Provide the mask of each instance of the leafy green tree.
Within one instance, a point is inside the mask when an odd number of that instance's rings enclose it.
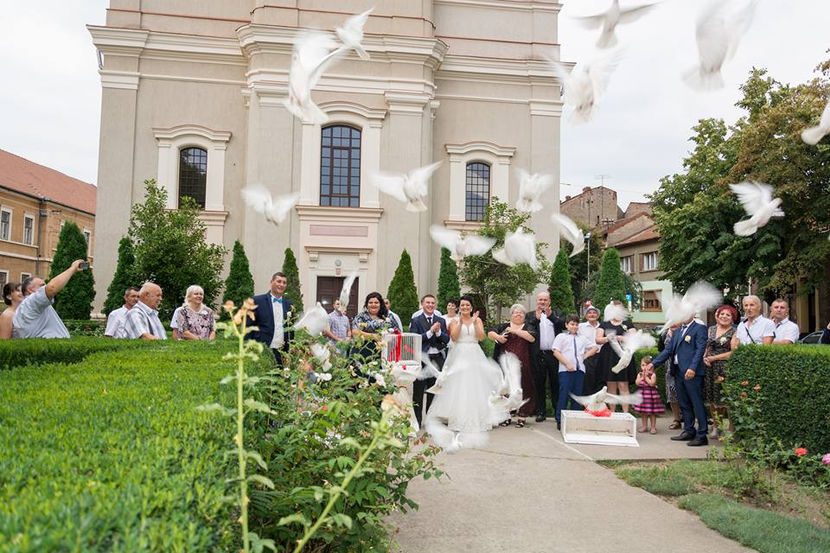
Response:
[[[626,304],[626,296],[627,292],[624,275],[620,263],[620,259],[618,251],[614,248],[608,248],[605,251],[599,276],[595,291],[592,300],[594,305],[601,309],[613,300],[618,300]]]
[[[107,291],[107,297],[103,307],[103,312],[107,315],[114,310],[120,308],[123,304],[124,292],[131,286],[135,286],[137,282],[133,275],[135,262],[134,247],[132,241],[125,235],[119,242],[117,263],[115,272]]]
[[[223,302],[231,301],[237,306],[241,306],[245,299],[253,297],[254,293],[254,281],[249,266],[249,262],[243,246],[239,240],[236,240],[233,248],[233,253],[228,276],[225,281]],[[230,316],[222,309],[222,318],[226,320]]]
[[[284,295],[298,310],[302,310],[304,305],[300,279],[296,258],[291,248],[286,248],[281,272],[285,274],[287,279],[287,285]]]
[[[199,217],[199,207],[192,198],[183,197],[178,210],[167,210],[167,192],[152,180],[145,180],[146,194],[144,202],[133,204],[128,235],[135,245],[135,269],[134,274],[137,286],[150,279],[163,288],[163,301],[160,309],[163,319],[168,319],[175,308],[183,302],[187,286],[199,284],[205,290],[205,303],[212,304],[217,296],[222,283],[220,276],[226,249],[221,246],[206,243],[205,226]]]
[[[390,283],[386,297],[390,300],[392,310],[401,317],[402,323],[407,324],[409,318],[419,307],[419,296],[416,288],[410,254],[404,249],[401,255],[398,266]]]
[[[565,314],[575,313],[575,303],[573,291],[571,287],[570,268],[570,264],[567,250],[564,248],[560,248],[555,259],[551,273],[549,288],[552,309],[557,310]]]
[[[451,252],[445,248],[441,248],[441,252],[438,287],[438,304],[442,311],[449,299],[454,299],[457,301],[461,294],[457,266],[456,262],[451,257]]]
[[[643,292],[641,283],[635,279],[633,275],[626,273],[622,273],[625,286],[626,294],[631,295],[631,308],[635,310],[641,309]],[[585,300],[591,300],[594,305],[601,309],[605,306],[592,301],[601,275],[601,271],[592,272],[584,288]]]
[[[498,317],[503,306],[509,306],[534,290],[539,283],[548,282],[550,265],[544,254],[545,243],[539,242],[537,246],[537,268],[534,269],[525,264],[509,267],[498,262],[492,257],[492,250],[481,256],[470,256],[464,259],[460,272],[461,280],[473,293],[482,299],[490,318]],[[533,232],[527,225],[530,215],[519,211],[494,197],[485,210],[483,225],[478,231],[479,235],[493,238],[497,241],[493,249],[502,248],[507,231],[514,231],[520,227],[529,232]]]
[[[54,308],[62,319],[68,319],[82,320],[90,318],[90,313],[95,294],[94,287],[94,280],[91,269],[77,272],[55,298]],[[75,223],[68,221],[62,227],[50,270],[49,279],[53,278],[67,269],[76,260],[80,259],[87,260],[88,246],[86,239],[80,229]]]

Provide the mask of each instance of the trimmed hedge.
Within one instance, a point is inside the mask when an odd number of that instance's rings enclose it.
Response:
[[[225,480],[231,472],[221,453],[229,448],[227,419],[194,410],[197,405],[218,401],[232,405],[232,387],[219,387],[216,382],[233,371],[232,363],[220,359],[230,347],[221,343],[177,343],[151,344],[152,352],[125,351],[121,345],[133,342],[99,339],[100,347],[82,363],[71,365],[16,366],[12,371],[0,371],[0,502],[0,551],[235,551],[238,539],[232,507],[221,499],[226,492]],[[26,341],[45,348],[42,359],[63,349],[76,357],[96,350],[92,341],[79,340]]]
[[[786,447],[804,446],[811,452],[830,452],[830,385],[830,348],[810,345],[789,345],[785,346],[743,346],[737,349],[728,361],[727,370],[728,377],[724,384],[724,393],[730,407],[730,419],[735,425],[737,440],[743,439],[739,421],[751,422],[751,436],[745,437],[764,442],[780,441]]]
[[[16,367],[42,364],[47,363],[77,363],[93,353],[107,351],[116,351],[146,347],[152,345],[140,340],[127,340],[91,337],[79,337],[68,340],[50,339],[5,340],[0,343],[0,369],[10,369]]]

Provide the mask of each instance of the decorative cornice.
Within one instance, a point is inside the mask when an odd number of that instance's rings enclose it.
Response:
[[[424,113],[424,108],[429,104],[432,99],[431,95],[423,94],[419,94],[395,92],[387,92],[384,94],[390,113],[414,115],[420,115]]]
[[[93,39],[93,43],[99,51],[106,53],[115,53],[123,55],[131,55],[138,56],[146,44],[150,32],[146,30],[127,29],[89,25],[86,26]]]
[[[468,6],[513,11],[542,11],[554,13],[559,13],[562,9],[563,5],[558,2],[525,1],[513,0],[434,0],[433,4],[437,5]]]
[[[483,222],[469,221],[443,220],[443,222],[446,228],[453,230],[457,230],[463,232],[474,232],[483,227]]]
[[[386,118],[387,110],[381,109],[371,109],[359,103],[340,100],[335,101],[324,102],[317,105],[328,114],[346,113],[355,115],[370,121],[379,122]]]
[[[102,69],[98,71],[101,78],[101,83],[103,88],[130,90],[137,90],[138,88],[140,74],[136,72],[119,71]]]
[[[562,101],[548,100],[530,100],[530,112],[532,116],[553,117],[561,117],[564,105]]]
[[[371,248],[359,248],[328,246],[322,246],[306,245],[305,250],[307,251],[310,263],[315,263],[318,261],[320,253],[351,254],[358,254],[358,258],[361,263],[367,263],[369,256],[375,251]]]
[[[500,158],[511,158],[515,153],[516,147],[505,147],[484,141],[474,141],[462,144],[445,144],[445,149],[450,156],[459,156],[474,152],[486,152]]]
[[[333,207],[309,205],[297,205],[295,208],[301,221],[305,220],[324,221],[352,222],[375,223],[380,219],[383,213],[383,208],[355,208]]]
[[[231,137],[231,132],[227,131],[214,131],[203,126],[188,124],[184,124],[168,128],[153,128],[154,136],[160,143],[168,142],[182,136],[198,136],[214,143],[225,143],[229,141]]]
[[[229,214],[229,211],[201,211],[198,215],[199,219],[203,221],[206,226],[223,226]]]

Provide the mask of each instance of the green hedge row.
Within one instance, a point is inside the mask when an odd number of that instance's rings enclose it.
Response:
[[[126,350],[149,346],[146,342],[138,340],[119,340],[106,338],[86,337],[74,337],[68,340],[44,339],[7,340],[0,342],[0,369],[8,369],[16,367],[49,363],[76,363],[96,352]]]
[[[82,363],[18,366],[12,371],[0,371],[0,506],[0,551],[28,552],[99,551],[236,551],[239,539],[232,506],[221,500],[227,491],[224,481],[232,473],[222,453],[230,448],[227,419],[194,410],[197,405],[219,401],[230,406],[233,401],[231,388],[218,386],[218,380],[234,371],[231,362],[220,360],[231,345],[198,343],[153,344],[151,350],[139,352],[123,345],[131,342],[100,339],[100,347]],[[55,355],[57,343],[75,357],[95,350],[92,340],[27,342],[47,349],[41,356]]]
[[[786,447],[805,447],[811,452],[830,452],[830,348],[810,345],[789,346],[743,346],[734,352],[727,365],[727,379],[724,383],[724,393],[730,408],[730,419],[735,425],[737,440],[748,439],[763,442],[779,441]],[[751,435],[743,435],[748,428]]]

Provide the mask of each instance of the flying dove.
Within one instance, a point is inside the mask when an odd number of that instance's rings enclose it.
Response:
[[[349,18],[348,18],[342,27],[337,27],[334,31],[346,49],[354,49],[358,56],[364,60],[369,60],[370,56],[365,50],[361,43],[364,36],[363,29],[373,8]]]
[[[605,11],[595,15],[589,16],[573,16],[585,27],[591,29],[602,28],[601,33],[596,44],[597,48],[608,48],[617,44],[617,39],[615,34],[615,30],[618,24],[624,24],[632,22],[638,19],[647,13],[655,4],[648,4],[624,8],[620,7],[619,0],[613,0],[611,6]]]
[[[285,195],[274,198],[268,190],[262,185],[254,184],[246,187],[241,190],[241,194],[245,204],[258,213],[264,215],[266,220],[276,225],[281,224],[286,218],[288,214],[298,201],[300,196],[299,194],[293,194]]]
[[[553,184],[553,176],[544,174],[531,174],[524,170],[519,171],[520,177],[518,199],[516,209],[523,212],[536,212],[541,210],[543,206],[539,201],[540,196]]]
[[[555,213],[551,215],[551,220],[560,231],[560,236],[573,245],[573,250],[570,255],[571,258],[583,251],[585,244],[584,236],[582,230],[568,217],[560,213]]]
[[[525,232],[521,228],[517,228],[514,232],[507,232],[503,248],[493,251],[493,256],[495,260],[505,265],[513,267],[519,264],[527,264],[536,270],[537,266],[535,236],[531,233]]]
[[[304,327],[310,335],[315,336],[320,335],[324,330],[328,328],[328,315],[325,310],[318,301],[316,307],[303,314],[302,318],[297,322],[294,328],[297,330]]]
[[[781,198],[772,198],[773,187],[767,184],[749,181],[736,184],[731,184],[730,187],[737,196],[750,218],[734,223],[734,233],[739,236],[751,236],[760,228],[764,226],[774,217],[783,217],[784,213],[780,208],[782,202]]]
[[[590,396],[577,396],[571,393],[571,397],[579,403],[585,406],[587,411],[595,415],[600,416],[608,411],[607,404],[628,404],[639,405],[642,401],[642,395],[638,390],[632,394],[626,395],[616,395],[607,393],[607,386],[603,386],[601,390]]]
[[[801,134],[801,137],[804,142],[810,145],[815,145],[825,136],[830,133],[830,101],[828,101],[821,115],[818,126],[808,128],[803,130]]]
[[[459,231],[447,229],[438,225],[432,225],[430,228],[430,234],[434,241],[441,246],[449,250],[453,260],[458,261],[462,260],[464,257],[474,255],[483,255],[489,251],[497,241],[494,239],[473,234],[462,235]]]
[[[610,370],[617,374],[627,367],[630,363],[636,351],[645,348],[656,347],[656,340],[650,335],[639,330],[635,332],[628,333],[622,336],[622,346],[617,340],[614,332],[608,332],[608,342],[615,353],[619,356],[619,360]]]
[[[406,210],[412,212],[419,212],[426,211],[427,207],[424,201],[428,192],[428,183],[434,172],[440,166],[441,162],[438,162],[412,170],[407,175],[400,174],[378,173],[371,179],[380,191],[406,204]]]

